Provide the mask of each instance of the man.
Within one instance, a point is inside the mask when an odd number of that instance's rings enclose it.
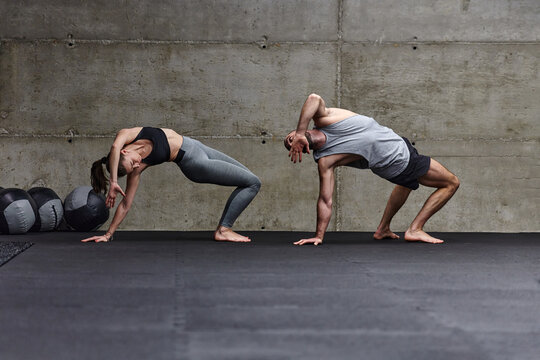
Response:
[[[323,99],[315,94],[310,94],[303,106],[296,130],[288,134],[284,141],[285,146],[289,151],[289,155],[294,163],[302,160],[302,153],[310,153],[310,148],[314,150],[314,158],[318,165],[320,188],[317,206],[317,225],[315,237],[298,241],[293,244],[297,245],[312,244],[317,245],[322,243],[332,213],[332,198],[334,187],[334,169],[339,166],[350,166],[363,169],[368,168],[378,175],[396,184],[391,194],[380,223],[374,235],[375,239],[391,238],[396,239],[400,237],[390,230],[390,223],[393,217],[405,202],[411,191],[422,185],[437,188],[426,201],[422,208],[405,233],[405,240],[432,243],[440,243],[444,241],[433,237],[423,231],[423,226],[430,217],[443,207],[459,187],[459,179],[435,160],[419,154],[406,138],[402,138],[389,129],[378,124],[375,120],[344,109],[336,108],[327,108]],[[312,118],[316,129],[306,130]]]

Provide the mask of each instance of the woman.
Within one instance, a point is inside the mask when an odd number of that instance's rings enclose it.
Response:
[[[124,198],[119,204],[107,233],[101,236],[94,236],[81,241],[86,242],[93,241],[98,242],[109,241],[117,228],[127,214],[133,202],[140,180],[141,173],[149,167],[173,160],[180,168],[186,177],[195,182],[216,184],[226,186],[237,186],[227,201],[223,214],[214,235],[214,239],[218,241],[249,242],[249,238],[236,233],[231,228],[236,219],[248,205],[258,192],[261,184],[259,179],[246,167],[230,157],[199,142],[186,136],[182,136],[170,129],[164,129],[148,127],[136,127],[119,131],[107,157],[101,159],[93,163],[91,171],[91,179],[93,191],[107,193],[107,181],[110,185],[106,201],[106,205],[111,208],[115,205],[117,193],[122,194]],[[125,194],[117,181],[117,177],[127,176],[127,181]],[[105,175],[102,165],[106,165],[110,175],[109,181]]]

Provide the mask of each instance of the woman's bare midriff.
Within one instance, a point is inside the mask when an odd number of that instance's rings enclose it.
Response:
[[[170,153],[170,157],[169,161],[174,161],[176,158],[183,143],[183,136],[182,136],[175,131],[171,129],[162,128],[163,131],[167,137],[168,143],[169,141]]]

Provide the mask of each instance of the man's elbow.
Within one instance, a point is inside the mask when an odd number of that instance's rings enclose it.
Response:
[[[330,197],[331,198],[320,197],[319,199],[319,203],[325,207],[331,209],[333,204],[332,198]]]

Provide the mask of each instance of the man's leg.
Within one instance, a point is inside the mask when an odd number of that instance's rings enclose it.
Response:
[[[441,209],[454,194],[457,190],[460,184],[458,178],[438,162],[431,158],[430,168],[427,173],[418,179],[419,183],[425,186],[438,188],[427,200],[418,214],[405,233],[405,240],[412,241],[421,241],[431,243],[442,243],[442,240],[434,238],[423,231],[423,227],[427,220],[434,214]]]
[[[406,201],[411,191],[411,189],[405,187],[400,185],[396,185],[391,194],[388,200],[383,216],[379,225],[373,237],[378,240],[386,238],[397,239],[400,237],[390,230],[390,224],[392,219]]]

